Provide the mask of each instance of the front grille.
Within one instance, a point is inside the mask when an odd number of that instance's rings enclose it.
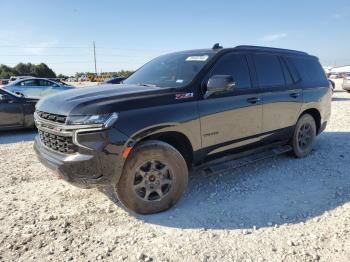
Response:
[[[54,150],[59,152],[68,154],[75,153],[77,150],[77,146],[73,143],[72,138],[71,136],[63,136],[57,135],[40,130],[38,130],[41,141],[48,147]]]
[[[41,118],[58,123],[63,123],[63,125],[66,121],[66,116],[54,114],[44,112],[40,111],[37,111],[37,115]]]

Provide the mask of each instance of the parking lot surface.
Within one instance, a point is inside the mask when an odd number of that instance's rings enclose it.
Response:
[[[331,120],[325,132],[317,137],[315,148],[309,157],[297,160],[286,154],[218,175],[212,175],[201,172],[191,174],[187,193],[174,208],[164,213],[146,216],[130,214],[120,207],[110,190],[85,190],[74,187],[59,179],[38,162],[32,149],[35,130],[0,133],[0,261],[124,261],[350,261],[350,94],[337,90],[333,96]]]

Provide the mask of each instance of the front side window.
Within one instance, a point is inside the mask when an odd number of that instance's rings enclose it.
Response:
[[[283,73],[280,62],[278,56],[274,55],[273,55],[258,54],[254,56],[254,60],[258,78],[260,88],[261,87],[269,87],[284,86],[285,82]]]
[[[47,80],[41,79],[39,81],[38,79],[39,85],[39,86],[46,87],[52,87],[50,86],[54,87],[58,87],[59,85],[53,82]]]
[[[39,85],[40,86],[52,86],[52,83],[46,80],[44,80],[40,79],[39,81],[38,79]]]
[[[212,56],[212,53],[178,53],[166,55],[156,58],[146,64],[125,80],[123,83],[128,84],[143,85],[147,85],[161,87],[182,87],[188,85],[196,76]]]
[[[248,65],[245,56],[240,54],[230,54],[223,56],[215,65],[210,75],[212,76],[215,75],[231,75],[235,82],[235,88],[249,88],[251,85],[250,75]]]

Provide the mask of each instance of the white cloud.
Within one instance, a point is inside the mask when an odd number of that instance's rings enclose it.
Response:
[[[53,47],[57,44],[53,42],[41,42],[33,44],[33,46],[24,47],[20,48],[25,52],[29,54],[40,55],[44,54],[48,49],[48,48]]]
[[[261,41],[268,42],[270,42],[278,40],[284,38],[288,36],[288,34],[284,33],[278,33],[274,34],[270,34],[266,35],[261,38]]]
[[[46,51],[53,47],[57,46],[57,42],[53,39],[48,41],[46,40],[42,41],[36,34],[28,30],[24,32],[12,31],[0,29],[0,45],[6,48],[6,50],[11,51],[16,54],[20,54],[24,53],[25,54],[40,55],[45,54]],[[36,39],[35,42],[31,40]],[[22,52],[17,52],[20,50]]]

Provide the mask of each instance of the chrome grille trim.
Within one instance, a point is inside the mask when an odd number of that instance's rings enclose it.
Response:
[[[36,111],[37,115],[41,118],[51,122],[58,123],[62,123],[63,125],[66,121],[66,119],[67,117],[62,115],[54,114],[41,111]]]
[[[78,146],[87,149],[92,150],[84,145],[82,145],[78,142],[77,135],[80,133],[98,131],[104,130],[103,126],[95,124],[96,125],[68,125],[55,122],[42,118],[38,114],[39,110],[34,113],[34,118],[35,124],[38,129],[40,136],[40,132],[44,132],[58,137],[59,139],[63,138],[67,139],[71,139],[73,146],[74,144],[74,149],[70,150],[64,150],[65,152],[55,149],[55,146],[51,147],[51,144],[46,141],[46,145],[41,136],[40,139],[42,143],[43,143],[45,147],[56,152],[68,154],[74,153],[78,151]],[[52,142],[55,143],[55,141]]]

